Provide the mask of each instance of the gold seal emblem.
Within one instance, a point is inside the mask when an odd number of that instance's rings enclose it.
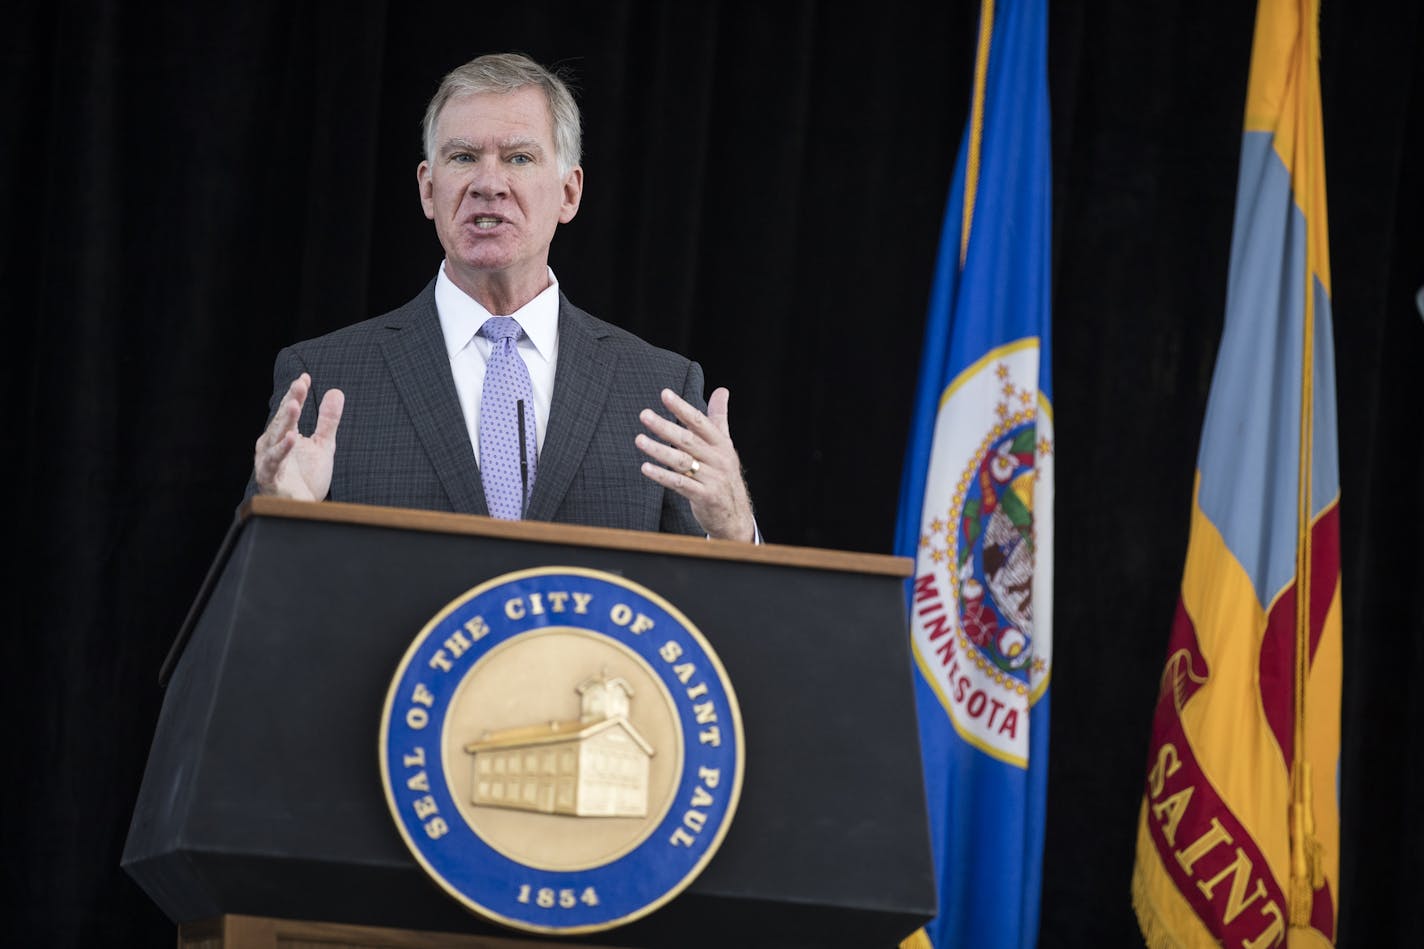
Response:
[[[681,769],[683,747],[672,696],[652,668],[631,650],[605,638],[571,627],[550,627],[501,644],[473,666],[455,692],[442,744],[448,774],[469,774],[467,793],[456,800],[462,817],[493,849],[523,864],[550,870],[582,869],[615,860],[643,841],[671,807],[674,779]],[[567,834],[565,823],[540,820],[542,813],[579,818],[578,834]]]

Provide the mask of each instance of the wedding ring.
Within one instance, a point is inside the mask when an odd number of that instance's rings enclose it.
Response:
[[[700,468],[700,462],[694,458],[690,462],[690,466],[682,473],[686,476],[696,475]]]

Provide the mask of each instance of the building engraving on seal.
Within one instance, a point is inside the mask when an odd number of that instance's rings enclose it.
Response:
[[[633,690],[626,680],[603,673],[585,679],[575,688],[581,699],[580,718],[522,726],[484,733],[479,740],[466,744],[463,751],[472,756],[471,800],[475,805],[506,808],[580,817],[646,817],[648,812],[649,762],[655,751],[628,719]]]

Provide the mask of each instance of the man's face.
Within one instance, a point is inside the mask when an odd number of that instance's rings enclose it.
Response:
[[[434,157],[419,164],[418,179],[424,214],[433,221],[447,257],[447,274],[468,293],[493,279],[517,293],[546,286],[547,253],[558,224],[570,221],[579,209],[583,169],[576,167],[561,176],[553,138],[552,122],[543,91],[531,85],[508,93],[477,93],[451,99],[437,116]]]

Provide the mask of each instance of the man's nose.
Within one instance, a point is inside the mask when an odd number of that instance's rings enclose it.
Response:
[[[508,193],[508,179],[504,169],[497,158],[485,158],[476,163],[469,181],[468,190],[471,195],[487,198],[502,197]]]

